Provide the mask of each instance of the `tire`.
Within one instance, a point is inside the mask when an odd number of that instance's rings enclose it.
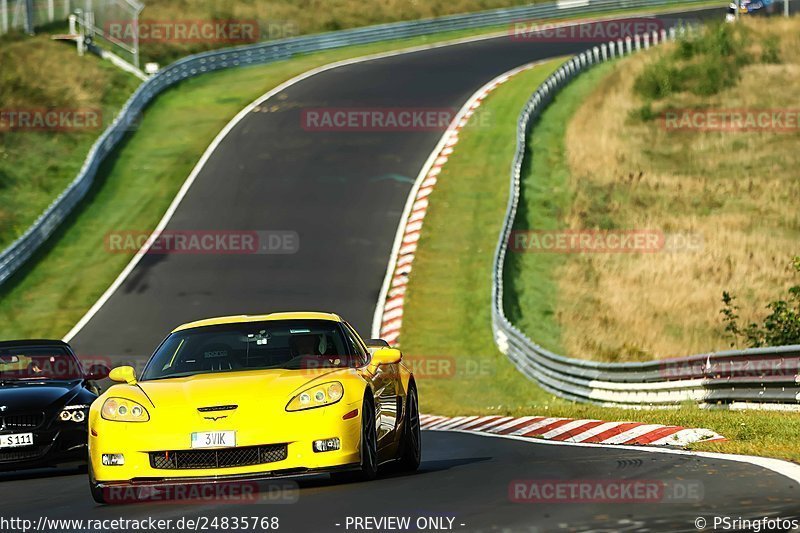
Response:
[[[101,504],[105,504],[107,503],[105,498],[103,489],[99,487],[95,480],[93,470],[89,462],[88,469],[88,476],[89,486],[92,497],[96,503]]]
[[[418,403],[418,395],[415,387],[412,383],[407,396],[406,405],[406,417],[397,465],[398,470],[404,472],[413,472],[419,469],[421,458],[421,432]]]
[[[360,464],[358,469],[354,471],[332,473],[331,478],[335,481],[341,482],[360,481],[368,481],[376,478],[378,471],[377,433],[374,403],[371,397],[365,395],[362,406],[360,449]]]

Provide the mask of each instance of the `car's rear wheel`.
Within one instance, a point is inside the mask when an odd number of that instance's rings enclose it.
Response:
[[[400,471],[411,472],[416,471],[419,467],[421,459],[421,430],[418,403],[418,395],[415,387],[413,383],[408,392],[406,402],[406,417],[400,449],[400,453],[397,465]]]
[[[103,489],[100,487],[96,481],[91,463],[89,463],[88,468],[88,476],[89,486],[92,497],[96,503],[101,504],[106,504],[106,502]]]
[[[342,482],[353,481],[365,481],[374,479],[377,475],[378,471],[377,428],[375,410],[373,401],[370,396],[365,396],[362,407],[360,446],[360,464],[357,470],[330,474],[333,480]]]

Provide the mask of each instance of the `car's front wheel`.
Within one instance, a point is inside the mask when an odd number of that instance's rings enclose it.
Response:
[[[377,476],[378,470],[377,433],[376,415],[373,401],[370,396],[365,396],[362,404],[362,408],[360,446],[360,463],[357,470],[330,474],[333,480],[343,482],[359,480],[364,481],[373,479]]]

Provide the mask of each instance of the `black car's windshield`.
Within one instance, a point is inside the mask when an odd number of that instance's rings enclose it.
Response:
[[[201,374],[277,368],[295,370],[360,366],[363,362],[344,335],[338,322],[327,320],[275,320],[271,321],[227,324],[195,328],[177,332],[170,335],[151,358],[142,376],[142,380],[150,380]]]
[[[76,358],[64,349],[59,347],[21,347],[0,349],[0,381],[4,382],[13,381],[58,380],[68,380],[81,379],[84,375],[82,366]]]

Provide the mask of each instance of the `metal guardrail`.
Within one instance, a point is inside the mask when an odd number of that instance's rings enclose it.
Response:
[[[24,234],[0,254],[0,285],[9,279],[40,248],[87,194],[104,159],[114,150],[148,104],[160,93],[183,80],[202,74],[232,67],[262,64],[285,59],[301,54],[355,45],[468,29],[493,27],[520,21],[543,20],[626,9],[707,3],[707,0],[591,0],[583,5],[551,3],[407,22],[401,22],[279,40],[203,53],[186,57],[166,67],[140,86],[125,104],[116,118],[94,144],[77,176],[72,182]]]
[[[624,43],[618,41],[599,46],[573,57],[548,78],[532,95],[521,112],[517,127],[517,146],[511,174],[511,192],[495,258],[493,277],[493,298],[492,321],[497,345],[525,375],[536,381],[546,390],[565,399],[606,405],[637,408],[675,406],[685,402],[692,402],[707,406],[721,405],[730,408],[761,408],[800,410],[800,345],[719,352],[647,362],[625,363],[607,363],[571,358],[555,354],[535,344],[509,321],[503,309],[503,268],[519,202],[521,173],[527,157],[526,146],[533,124],[557,93],[576,76],[599,63],[619,57],[667,40],[674,40],[680,31],[673,31],[637,37]]]

